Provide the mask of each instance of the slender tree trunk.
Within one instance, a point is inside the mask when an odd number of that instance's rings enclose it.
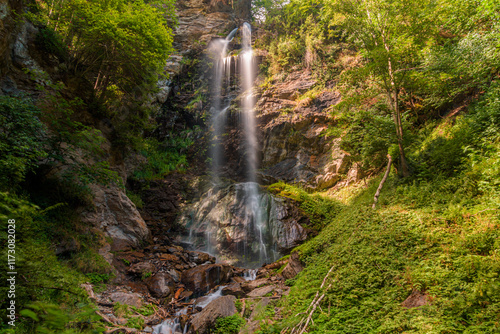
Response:
[[[399,106],[399,98],[398,87],[396,86],[392,64],[391,58],[389,56],[388,61],[388,70],[391,82],[390,90],[388,93],[390,101],[392,105],[393,111],[393,116],[396,129],[398,144],[400,155],[400,162],[401,172],[403,177],[408,177],[410,174],[404,151],[403,138],[403,130],[400,111]],[[389,51],[388,47],[386,45],[386,50]]]
[[[397,88],[394,92],[394,114],[397,131],[398,144],[400,155],[400,164],[403,177],[408,177],[410,174],[409,170],[404,151],[403,140],[403,130],[400,111],[399,106],[399,100]]]
[[[386,171],[384,175],[374,196],[374,201],[372,207],[372,209],[375,209],[377,204],[380,193],[388,177],[392,163],[392,158],[389,154],[388,157],[388,163]]]

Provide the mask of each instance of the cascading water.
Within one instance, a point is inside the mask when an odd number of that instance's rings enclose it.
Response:
[[[281,204],[269,194],[260,191],[256,173],[258,166],[258,144],[256,131],[255,102],[253,94],[253,83],[256,75],[255,62],[252,48],[251,27],[245,22],[241,30],[242,34],[241,41],[242,49],[237,59],[241,75],[240,82],[243,93],[241,119],[243,123],[245,150],[246,182],[224,185],[221,179],[221,170],[224,165],[224,153],[222,149],[222,141],[231,101],[223,101],[223,93],[231,89],[231,75],[233,57],[227,55],[228,46],[238,30],[234,29],[225,39],[217,39],[211,43],[210,50],[214,63],[214,79],[212,87],[212,109],[211,125],[213,133],[213,139],[211,143],[210,156],[212,160],[212,186],[194,206],[192,211],[186,211],[179,221],[189,229],[189,241],[200,250],[216,255],[218,259],[249,268],[256,268],[267,262],[273,262],[281,256],[278,249],[290,249],[296,246],[296,240],[305,240],[305,233],[302,227],[296,222],[286,224],[280,220],[286,212]],[[169,319],[154,328],[154,334],[187,333],[188,327],[181,328],[178,316],[188,309],[184,308]],[[204,307],[214,300],[222,296],[222,286],[210,294],[200,298],[191,306]],[[244,280],[256,280],[257,269],[249,269],[244,274]]]
[[[242,106],[243,108],[243,117],[246,145],[247,175],[249,182],[245,188],[247,203],[247,213],[250,219],[253,223],[254,232],[259,243],[258,249],[259,255],[259,262],[264,263],[270,260],[268,255],[264,238],[265,223],[262,216],[261,207],[259,201],[259,188],[256,175],[258,161],[257,158],[258,146],[256,132],[255,116],[254,107],[255,103],[253,93],[253,84],[256,72],[252,47],[251,30],[251,26],[245,22],[242,29],[242,37],[241,70],[241,83],[244,94]]]
[[[261,193],[257,180],[256,172],[258,167],[258,144],[256,132],[255,101],[253,94],[253,83],[256,76],[255,60],[252,49],[251,26],[245,22],[240,30],[241,34],[241,49],[238,56],[234,56],[235,70],[239,68],[240,84],[242,90],[240,120],[242,124],[244,147],[245,183],[229,184],[221,178],[225,164],[223,143],[231,101],[230,95],[233,64],[233,57],[227,55],[229,44],[238,30],[234,30],[224,39],[217,39],[211,42],[209,50],[214,64],[213,70],[211,124],[213,135],[210,150],[212,177],[212,187],[207,191],[194,210],[180,219],[180,223],[189,228],[189,242],[199,250],[215,255],[219,261],[224,261],[232,264],[255,268],[275,260],[280,256],[275,240],[278,233],[274,223],[276,222],[273,201],[268,194]]]
[[[211,123],[213,130],[213,137],[211,145],[210,156],[212,160],[212,171],[214,180],[214,184],[218,185],[219,181],[220,169],[223,164],[223,155],[221,142],[224,129],[226,124],[227,112],[229,106],[222,108],[222,95],[224,86],[224,80],[228,81],[226,86],[229,86],[231,63],[231,57],[227,57],[227,49],[229,44],[233,39],[239,28],[235,28],[225,39],[218,39],[211,42],[209,51],[214,60],[214,84],[212,87],[212,105],[213,109],[212,114]]]

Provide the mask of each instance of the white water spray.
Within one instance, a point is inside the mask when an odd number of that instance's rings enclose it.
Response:
[[[254,112],[255,100],[253,94],[253,85],[256,74],[255,64],[252,47],[251,30],[251,25],[245,22],[242,28],[242,38],[241,69],[241,82],[244,93],[243,102],[243,117],[246,145],[247,178],[249,182],[246,184],[245,191],[247,191],[247,213],[253,221],[253,225],[254,231],[258,244],[259,262],[263,263],[269,261],[264,235],[265,229],[265,225],[259,200],[259,189],[256,174],[258,163],[257,153],[259,148],[257,140],[256,131],[255,110]]]
[[[227,56],[228,45],[233,39],[239,28],[235,28],[225,39],[219,39],[212,41],[209,48],[209,52],[214,60],[214,80],[212,88],[212,99],[213,109],[211,123],[213,130],[213,139],[211,144],[210,157],[212,160],[212,169],[214,184],[219,184],[220,169],[224,162],[222,147],[222,137],[226,123],[228,106],[222,108],[222,95],[224,86],[229,87],[230,80],[231,58]],[[226,85],[223,84],[226,80]]]

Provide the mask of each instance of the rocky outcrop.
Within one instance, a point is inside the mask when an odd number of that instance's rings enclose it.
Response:
[[[228,33],[233,29],[237,27],[244,21],[250,19],[251,15],[251,1],[247,0],[235,0],[230,2],[223,0],[179,0],[177,3],[178,26],[174,32],[175,36],[174,41],[178,50],[182,50],[186,53],[193,49],[202,48],[213,38],[218,37],[220,33]]]
[[[150,238],[150,232],[141,216],[137,210],[135,205],[125,194],[122,190],[115,186],[109,188],[93,185],[91,188],[93,195],[93,208],[89,210],[84,210],[81,214],[81,218],[82,222],[99,228],[112,240],[111,247],[111,251],[123,251],[138,247]]]
[[[280,181],[291,183],[299,183],[309,188],[320,190],[328,189],[347,180],[359,179],[359,175],[353,176],[351,170],[355,168],[349,155],[340,149],[340,140],[331,138],[324,135],[324,131],[335,122],[328,115],[331,106],[337,104],[340,100],[340,94],[335,90],[333,83],[329,88],[317,89],[315,81],[308,71],[299,71],[289,74],[286,78],[276,79],[263,90],[257,93],[259,97],[256,106],[258,114],[258,125],[260,129],[261,165],[260,179],[262,183],[268,184]]]
[[[287,264],[281,273],[285,280],[286,279],[291,279],[293,278],[304,269],[297,252],[293,252],[290,257]]]
[[[207,333],[209,329],[215,322],[216,318],[231,316],[237,312],[235,305],[236,297],[232,296],[223,296],[213,301],[209,304],[199,313],[194,316],[191,322],[191,332],[200,334]]]
[[[260,221],[256,222],[256,218],[248,205],[250,201],[251,192],[247,189],[253,185],[249,183],[238,183],[219,188],[213,188],[209,190],[197,201],[183,212],[178,222],[190,230],[188,239],[199,249],[205,249],[210,252],[214,252],[219,258],[233,264],[258,267],[263,262],[271,263],[306,239],[307,235],[306,231],[301,224],[307,224],[308,221],[301,212],[285,199],[277,198],[263,190],[259,191],[257,202],[261,209]],[[261,257],[264,252],[261,247],[265,247],[265,252],[267,259]]]

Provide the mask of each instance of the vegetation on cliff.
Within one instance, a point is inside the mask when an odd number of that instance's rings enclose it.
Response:
[[[391,173],[376,210],[371,208],[375,191],[382,175],[370,179],[366,187],[361,183],[347,188],[312,194],[298,187],[281,183],[270,186],[272,192],[296,200],[307,214],[321,221],[317,224],[324,227],[318,236],[297,248],[307,268],[295,278],[287,282],[293,288],[273,320],[262,325],[261,333],[491,333],[499,332],[500,282],[499,234],[500,126],[499,83],[500,60],[498,14],[500,5],[493,1],[431,1],[412,4],[406,1],[292,1],[287,2],[262,2],[266,17],[263,23],[265,31],[258,45],[270,53],[262,68],[275,80],[285,80],[290,67],[296,69],[309,68],[318,79],[316,90],[334,86],[342,94],[342,101],[331,109],[331,126],[323,135],[341,139],[341,149],[349,153],[366,175],[376,175],[382,170],[389,154],[396,162],[396,171]],[[324,215],[326,205],[341,208]]]
[[[166,60],[172,51],[172,29],[176,23],[173,1],[59,1],[28,1],[23,13],[15,13],[20,28],[26,19],[38,28],[30,53],[43,66],[26,65],[18,75],[24,79],[23,87],[9,96],[0,96],[0,217],[4,227],[8,219],[16,219],[16,268],[18,272],[15,291],[16,313],[15,328],[7,324],[7,286],[1,285],[2,304],[0,332],[12,333],[102,333],[104,329],[87,294],[80,284],[89,281],[98,285],[113,277],[112,268],[96,250],[107,243],[103,232],[81,223],[77,210],[87,207],[92,201],[90,186],[96,184],[123,188],[123,181],[109,164],[118,149],[125,154],[150,147],[149,140],[144,139],[145,130],[150,130],[148,95],[153,91]],[[7,234],[5,228],[0,235],[3,256],[7,259]],[[7,279],[5,270],[0,274],[3,281]],[[108,131],[101,123],[107,122]]]

